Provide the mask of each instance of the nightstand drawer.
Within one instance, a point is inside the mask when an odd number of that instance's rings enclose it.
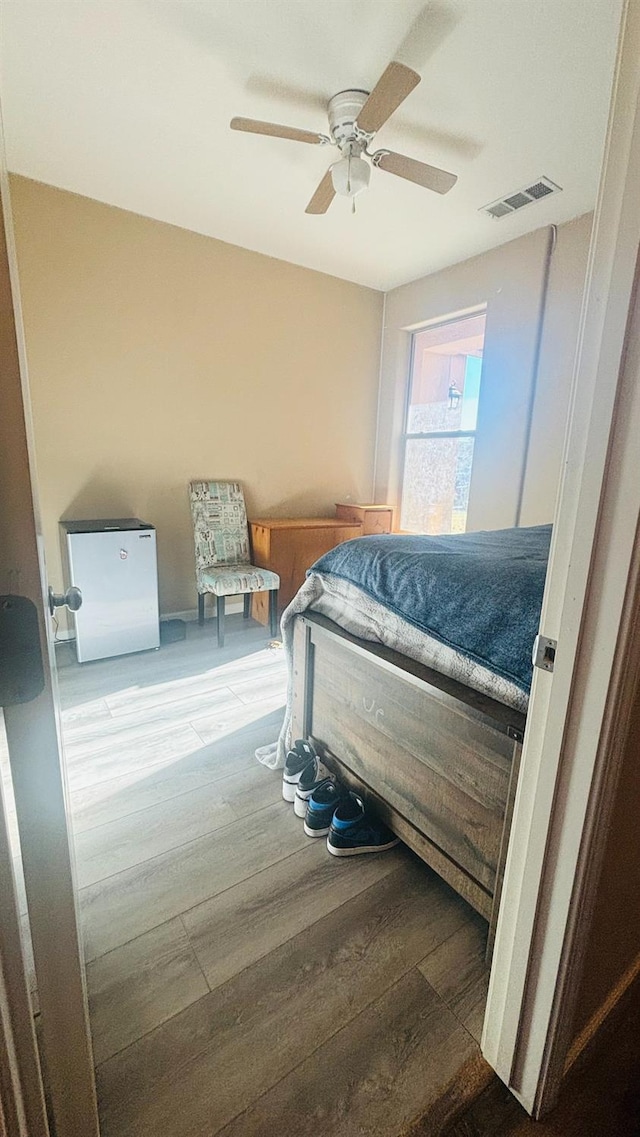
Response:
[[[362,523],[362,535],[370,535],[391,533],[393,529],[393,508],[388,505],[381,505],[346,503],[336,503],[336,518],[355,523]]]

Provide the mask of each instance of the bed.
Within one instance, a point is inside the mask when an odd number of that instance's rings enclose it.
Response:
[[[283,632],[290,659],[290,683],[287,716],[276,754],[261,756],[270,765],[281,764],[290,738],[310,737],[330,768],[374,805],[396,834],[488,920],[490,945],[493,939],[520,758],[531,677],[531,650],[538,626],[552,526],[525,528],[437,537],[385,536],[359,538],[337,547],[317,562],[283,617]]]

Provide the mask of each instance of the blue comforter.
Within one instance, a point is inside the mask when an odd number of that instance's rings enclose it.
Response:
[[[532,677],[531,651],[538,630],[552,526],[542,526],[439,536],[403,536],[389,535],[358,538],[335,547],[316,562],[310,572],[335,576],[351,582],[392,611],[432,637],[461,652],[528,692]]]

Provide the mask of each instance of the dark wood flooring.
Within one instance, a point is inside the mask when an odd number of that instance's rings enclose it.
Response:
[[[604,1026],[570,1071],[562,1087],[557,1107],[542,1121],[534,1122],[496,1078],[456,1122],[442,1129],[442,1137],[640,1137],[640,982],[636,982]]]
[[[268,650],[263,629],[231,616],[224,650],[215,647],[215,625],[190,626],[187,640],[151,653],[78,666],[67,647],[60,650],[60,681],[68,778],[70,785],[100,1111],[104,1137],[304,1137],[321,1131],[329,1137],[394,1137],[428,1110],[467,1063],[477,1061],[487,980],[483,958],[486,926],[445,883],[403,847],[381,855],[337,860],[328,856],[324,841],[309,840],[281,793],[281,776],[257,764],[253,750],[278,736],[287,679],[282,650]]]

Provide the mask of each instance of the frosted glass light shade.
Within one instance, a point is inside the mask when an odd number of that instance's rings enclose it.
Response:
[[[348,197],[353,197],[368,186],[370,178],[370,167],[366,161],[360,157],[344,157],[331,167],[332,181],[336,193]]]

